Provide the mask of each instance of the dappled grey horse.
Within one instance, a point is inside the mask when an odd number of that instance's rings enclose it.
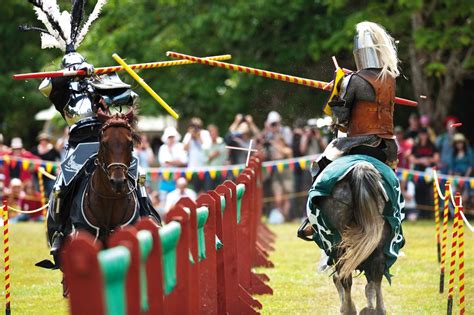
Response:
[[[386,270],[385,266],[386,258],[384,254],[384,244],[389,241],[391,231],[390,226],[384,219],[382,215],[386,200],[386,194],[381,184],[381,175],[371,163],[357,163],[355,167],[335,184],[329,196],[314,197],[311,201],[326,219],[329,225],[336,229],[342,237],[333,250],[332,258],[335,269],[333,280],[339,294],[341,302],[340,313],[345,314],[358,314],[355,305],[351,298],[352,272],[358,270],[364,272],[367,279],[365,290],[368,306],[362,309],[361,314],[386,314],[382,295],[381,282]],[[309,225],[306,229],[308,234],[314,233]]]

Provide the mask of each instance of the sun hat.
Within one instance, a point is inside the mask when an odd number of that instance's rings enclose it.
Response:
[[[162,142],[164,142],[165,143],[168,139],[170,137],[175,137],[176,141],[180,141],[181,137],[181,136],[178,132],[175,127],[170,126],[165,129],[163,134],[161,138]]]

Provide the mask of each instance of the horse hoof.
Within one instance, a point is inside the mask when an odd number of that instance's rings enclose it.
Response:
[[[385,315],[385,312],[380,312],[375,309],[369,309],[368,307],[364,307],[359,314],[362,315]]]

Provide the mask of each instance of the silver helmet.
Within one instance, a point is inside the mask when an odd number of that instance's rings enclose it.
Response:
[[[370,68],[382,68],[382,64],[377,51],[371,32],[365,31],[361,34],[359,33],[355,35],[354,40],[354,48],[353,52],[357,70],[365,69]]]
[[[80,54],[76,52],[71,52],[66,54],[65,54],[63,58],[62,57],[61,66],[63,68],[69,68],[76,65],[80,65],[86,62],[86,59]]]

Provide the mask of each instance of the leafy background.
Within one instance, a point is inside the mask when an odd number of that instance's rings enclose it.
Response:
[[[325,81],[331,80],[333,75],[332,55],[336,55],[341,66],[354,69],[352,50],[354,24],[366,20],[382,23],[399,42],[399,55],[403,76],[398,81],[397,96],[418,100],[419,94],[427,95],[428,99],[420,102],[419,111],[430,116],[437,129],[441,129],[443,118],[450,113],[463,117],[464,125],[461,130],[474,139],[474,128],[469,126],[469,118],[474,112],[472,105],[473,94],[473,17],[474,7],[470,1],[454,0],[435,1],[405,0],[374,1],[322,0],[238,0],[234,1],[184,0],[109,0],[100,18],[95,22],[79,51],[95,66],[115,65],[111,55],[116,52],[130,63],[166,60],[165,52],[171,50],[200,56],[230,53],[233,57],[231,62]],[[274,109],[281,112],[287,124],[297,117],[309,118],[321,115],[322,108],[328,96],[326,92],[276,81],[199,65],[140,71],[140,75],[174,108],[182,114],[184,122],[193,115],[201,116],[206,123],[216,123],[225,129],[237,113],[251,113],[260,125],[269,111]],[[42,125],[34,120],[34,113],[51,105],[37,90],[39,80],[12,81],[11,74],[58,69],[62,53],[58,50],[41,50],[39,33],[32,32],[21,33],[17,28],[20,23],[40,26],[29,3],[21,0],[2,0],[0,4],[0,53],[3,63],[0,79],[0,131],[8,138],[20,134],[30,146]],[[122,79],[133,84],[141,97],[141,113],[161,116],[164,112],[147,93],[123,74]],[[397,106],[396,124],[406,125],[407,115],[416,109]],[[69,10],[70,1],[59,0],[61,8]],[[95,2],[88,1],[87,10],[91,11]]]

